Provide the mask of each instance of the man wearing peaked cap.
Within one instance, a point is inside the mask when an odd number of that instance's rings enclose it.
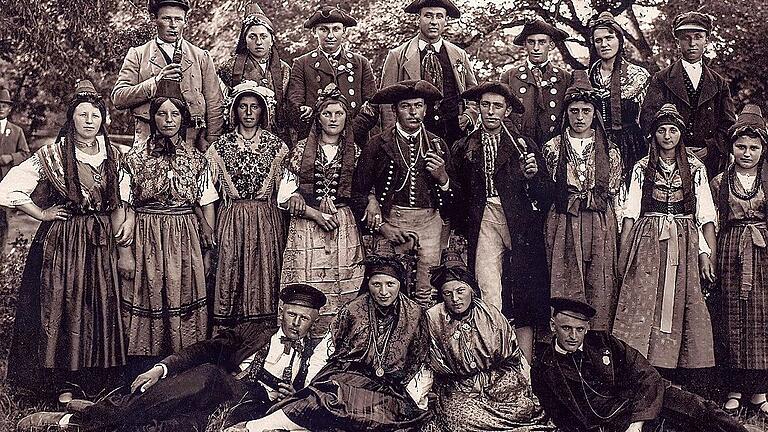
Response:
[[[308,333],[326,299],[323,293],[307,284],[291,284],[282,289],[279,297],[283,301],[279,328],[272,322],[252,322],[222,331],[214,338],[191,345],[169,356],[135,379],[131,386],[131,394],[121,397],[115,396],[99,401],[94,404],[78,402],[79,409],[57,413],[41,412],[30,415],[19,423],[19,430],[27,430],[31,427],[49,426],[49,429],[99,430],[120,427],[159,424],[171,430],[205,430],[209,415],[222,403],[232,401],[238,405],[226,420],[230,423],[263,416],[270,407],[307,385],[327,361],[330,344],[329,335],[319,339],[311,339]]]
[[[423,120],[428,105],[441,97],[440,91],[430,83],[423,80],[406,80],[383,88],[371,98],[372,103],[387,104],[398,121],[372,138],[363,150],[355,172],[354,195],[368,197],[365,219],[368,228],[396,244],[398,253],[404,253],[414,246],[408,231],[418,233],[418,260],[416,272],[416,289],[411,295],[421,306],[428,307],[433,303],[433,290],[429,282],[428,268],[438,264],[440,252],[445,245],[449,228],[445,220],[453,198],[451,180],[453,173],[448,145],[440,137],[426,130]]]
[[[112,100],[117,109],[130,109],[135,119],[135,129],[134,144],[144,141],[149,137],[149,102],[156,93],[158,81],[165,78],[179,81],[181,92],[191,114],[192,127],[197,130],[192,136],[201,136],[196,144],[202,151],[221,134],[224,122],[223,109],[223,98],[213,61],[208,52],[192,44],[183,38],[183,31],[186,25],[189,4],[187,0],[152,0],[149,5],[149,11],[156,27],[156,37],[141,46],[129,48],[125,57],[112,93]]]
[[[4,88],[0,90],[0,181],[5,176],[12,167],[21,163],[29,157],[30,151],[23,130],[17,125],[9,121],[8,118],[11,112],[13,103],[9,91]],[[6,213],[4,209],[0,208],[0,253],[2,253],[6,241],[8,226]]]
[[[461,97],[478,102],[480,109],[480,128],[455,143],[452,150],[455,168],[455,210],[451,216],[456,231],[468,240],[467,254],[469,267],[476,278],[485,303],[496,307],[509,318],[514,320],[516,336],[527,359],[532,360],[534,326],[544,326],[548,317],[547,301],[549,296],[543,235],[543,220],[552,190],[552,182],[543,168],[545,164],[538,146],[529,138],[522,136],[507,119],[511,112],[522,113],[525,109],[509,85],[500,82],[487,82],[465,91]]]
[[[590,330],[590,321],[597,311],[591,305],[572,298],[555,297],[551,299],[552,315],[550,326],[555,335],[551,343],[540,345],[531,372],[531,379],[534,392],[555,425],[563,431],[576,432],[602,431],[633,432],[653,430],[662,423],[677,430],[692,431],[747,432],[742,425],[717,407],[715,403],[683,390],[664,380],[642,355],[624,342],[604,331]]]
[[[522,134],[531,138],[540,146],[560,131],[558,120],[563,109],[563,95],[570,82],[571,76],[563,67],[553,64],[549,59],[549,52],[554,48],[556,43],[564,41],[568,37],[567,33],[537,18],[525,24],[521,32],[514,40],[515,45],[523,46],[529,57],[524,62],[514,65],[502,74],[501,81],[509,85],[525,107],[525,113],[512,113],[511,118],[516,127]]]
[[[336,85],[348,102],[351,114],[347,121],[354,122],[362,107],[376,92],[376,79],[369,60],[365,57],[350,50],[345,45],[347,28],[356,26],[357,21],[344,10],[336,6],[325,5],[317,9],[304,23],[304,27],[310,29],[317,40],[318,48],[294,59],[287,90],[287,95],[292,123],[296,127],[299,140],[307,137],[313,116],[313,111],[319,93],[331,83]],[[356,129],[356,135],[367,135],[368,128]]]
[[[416,80],[421,79],[431,82],[444,96],[436,103],[428,106],[424,121],[427,130],[439,136],[450,144],[476,127],[477,108],[471,102],[465,110],[460,94],[477,83],[468,55],[463,49],[442,38],[448,17],[457,18],[461,15],[456,6],[449,0],[415,0],[405,8],[406,12],[418,15],[419,34],[388,52],[382,73],[381,88],[406,80]],[[392,126],[396,120],[388,105],[380,107],[382,129]]]
[[[711,16],[696,12],[686,12],[674,18],[673,25],[673,32],[680,48],[681,58],[655,74],[651,79],[641,113],[641,125],[645,134],[652,134],[651,126],[654,115],[663,104],[670,103],[676,106],[685,120],[685,133],[683,137],[686,147],[692,150],[706,166],[708,175],[711,178],[724,169],[728,159],[727,154],[728,130],[735,121],[735,111],[728,83],[724,78],[706,64],[703,57],[713,25]]]

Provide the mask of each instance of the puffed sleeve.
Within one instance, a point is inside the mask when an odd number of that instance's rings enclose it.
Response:
[[[705,165],[700,165],[695,172],[693,178],[694,193],[696,197],[696,218],[699,241],[699,254],[704,253],[711,254],[711,248],[708,244],[703,234],[703,226],[708,223],[713,223],[716,227],[717,223],[717,214],[707,176]]]
[[[635,164],[635,165],[631,173],[632,178],[631,179],[628,190],[621,201],[617,210],[617,218],[623,222],[624,217],[637,221],[640,217],[642,196],[642,186],[644,179],[644,171],[645,167],[639,162]]]
[[[42,176],[41,164],[36,153],[35,155],[9,170],[5,177],[0,182],[0,206],[11,207],[15,207],[33,202],[31,195],[37,186]]]
[[[284,205],[298,190],[298,178],[294,173],[287,169],[285,169],[279,184],[277,198],[278,207],[282,209],[288,209]]]
[[[120,197],[122,201],[131,204],[133,203],[132,188],[131,190],[132,177],[130,173],[124,165],[120,171],[120,180],[119,187]]]
[[[213,175],[209,166],[206,170],[202,194],[199,200],[199,205],[204,206],[213,203],[219,199],[219,195],[215,187],[213,179]]]

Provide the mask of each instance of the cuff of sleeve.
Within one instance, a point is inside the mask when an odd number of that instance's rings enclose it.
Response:
[[[450,188],[450,179],[443,185],[439,185],[440,189],[443,191],[448,191]]]
[[[162,363],[158,363],[153,366],[158,366],[162,368],[163,372],[161,379],[163,379],[167,377],[168,373],[168,369],[166,365]]]

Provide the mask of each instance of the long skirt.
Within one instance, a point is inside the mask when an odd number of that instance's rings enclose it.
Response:
[[[107,368],[125,365],[127,342],[121,318],[120,302],[121,296],[116,270],[117,254],[109,215],[73,215],[66,221],[45,222],[41,224],[30,249],[21,283],[12,343],[8,364],[8,378],[22,386],[42,379],[41,368],[65,371],[80,371],[91,368]]]
[[[646,356],[652,365],[663,368],[701,368],[714,366],[714,352],[711,319],[701,290],[698,261],[698,234],[695,222],[691,216],[686,217],[650,216],[641,216],[634,225],[630,234],[628,247],[622,249],[619,262],[624,276],[620,292],[613,334]]]
[[[246,321],[275,320],[277,312],[278,295],[282,257],[286,239],[286,219],[282,211],[273,203],[267,201],[237,200],[222,209],[217,222],[218,263],[215,279],[215,290],[213,310],[215,324],[227,326],[235,325]]]
[[[283,260],[280,285],[281,289],[289,283],[306,283],[318,289],[326,295],[327,303],[319,312],[319,316],[310,333],[315,336],[322,336],[327,332],[331,321],[343,305],[356,298],[360,290],[364,274],[364,268],[361,263],[364,257],[364,252],[359,231],[353,215],[349,207],[341,207],[336,215],[340,226],[334,231],[326,232],[313,221],[301,218],[291,218]]]
[[[526,379],[521,373],[515,370],[495,372],[491,374],[492,383],[485,392],[462,391],[462,381],[475,381],[475,376],[460,381],[456,386],[454,382],[436,383],[438,397],[433,419],[422,428],[422,432],[482,432],[491,431],[524,432],[539,430],[546,424],[544,412]]]
[[[564,297],[581,300],[593,306],[598,311],[591,323],[592,329],[610,331],[616,309],[617,289],[617,280],[616,263],[617,225],[614,210],[609,206],[605,213],[582,209],[577,214],[557,212],[554,207],[550,210],[545,226],[547,257],[551,274],[550,278],[551,297]]]
[[[718,261],[717,265],[719,281],[719,313],[716,334],[720,346],[724,347],[723,365],[730,368],[768,371],[768,252],[765,242],[768,237],[768,230],[764,222],[727,225],[721,230],[718,237]]]
[[[427,412],[419,409],[405,390],[405,385],[389,382],[387,375],[379,379],[372,378],[372,371],[367,367],[358,368],[348,363],[328,363],[318,374],[309,386],[298,391],[291,397],[273,407],[272,411],[281,409],[290,420],[303,428],[313,431],[337,430],[352,431],[379,431],[383,432],[412,431],[427,418]]]
[[[123,309],[129,329],[129,354],[139,356],[166,356],[192,344],[206,339],[208,335],[208,318],[205,277],[200,241],[198,220],[192,212],[169,209],[166,214],[137,212],[136,218],[134,254],[136,263],[135,275],[132,287],[128,287]]]

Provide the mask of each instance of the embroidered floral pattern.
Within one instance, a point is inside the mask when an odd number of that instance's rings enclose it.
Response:
[[[274,180],[269,177],[270,173],[280,174],[280,170],[272,169],[275,160],[284,144],[278,137],[263,130],[258,141],[253,147],[246,145],[242,137],[236,133],[231,133],[224,136],[216,143],[216,149],[224,162],[226,171],[230,176],[240,197],[244,199],[260,199],[264,185]]]

